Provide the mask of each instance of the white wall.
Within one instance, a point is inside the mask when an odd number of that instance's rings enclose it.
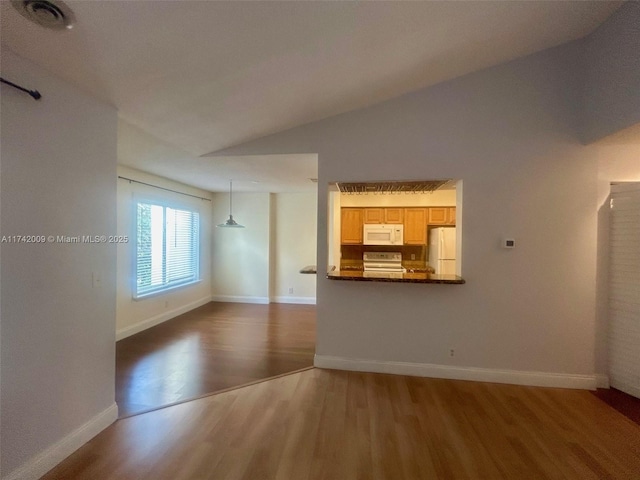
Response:
[[[578,375],[594,374],[595,241],[596,237],[596,162],[574,136],[573,108],[561,90],[576,88],[570,69],[575,53],[569,45],[432,88],[323,124],[325,134],[341,131],[343,140],[320,152],[320,178],[370,179],[363,172],[376,172],[375,178],[423,178],[425,170],[434,178],[462,178],[464,185],[462,276],[469,282],[463,286],[340,283],[326,280],[318,286],[322,315],[319,319],[317,352],[320,356],[344,358],[346,367],[354,360],[365,359],[370,367],[376,362],[405,362],[424,366],[423,372],[434,373],[430,365],[446,366],[450,375],[463,375],[466,368]],[[498,247],[504,236],[515,237],[519,246],[513,251]],[[525,376],[504,375],[504,379],[527,381]],[[389,150],[393,150],[395,161],[388,165]],[[358,125],[350,139],[348,125]],[[449,357],[449,349],[456,349],[455,357]]]
[[[233,192],[233,215],[237,222],[246,225],[244,229],[214,228],[212,236],[212,292],[214,300],[253,303],[315,303],[315,275],[299,274],[301,267],[316,264],[316,196],[310,193],[237,193]],[[229,194],[215,193],[213,197],[213,224],[224,223],[229,216]],[[295,291],[289,295],[289,288]]]
[[[212,202],[120,179],[117,185],[117,213],[118,235],[129,235],[130,242],[118,244],[117,249],[117,312],[116,323],[117,339],[121,339],[179,315],[211,301],[211,240]],[[199,211],[200,215],[200,271],[201,281],[196,284],[178,288],[172,291],[136,300],[133,299],[134,277],[135,245],[133,241],[136,220],[134,207],[135,199],[139,197],[169,202]],[[199,197],[212,199],[211,193],[160,177],[118,165],[118,175],[149,184]]]
[[[595,319],[597,207],[597,161],[595,148],[582,146],[578,139],[582,43],[574,42],[382,103],[277,134],[221,152],[227,154],[319,152],[319,186],[334,181],[418,180],[426,178],[460,178],[464,183],[463,276],[468,283],[460,286],[331,281],[323,278],[318,281],[317,365],[535,384],[595,387]],[[318,198],[319,265],[327,260],[327,191],[320,188]],[[502,237],[515,237],[518,247],[512,251],[499,248]]]
[[[1,349],[1,478],[37,478],[118,417],[114,395],[116,244],[58,243],[49,241],[42,244],[2,243],[0,314],[2,323]],[[19,235],[114,235],[116,231],[116,147],[117,113],[113,107],[100,103],[62,80],[51,76],[35,65],[16,56],[2,47],[2,76],[41,92],[43,98],[39,101],[2,84],[1,103],[1,202],[2,206],[1,231],[2,236]],[[92,287],[92,275],[95,271],[101,278],[101,286]]]
[[[272,195],[275,230],[275,249],[271,264],[275,270],[274,283],[272,290],[272,301],[278,303],[316,303],[316,275],[310,274],[300,274],[299,270],[305,266],[316,264],[317,244],[317,195],[315,191],[310,193],[281,193]],[[289,288],[293,288],[293,293],[289,293]]]
[[[594,32],[585,39],[584,46],[585,77],[584,92],[582,138],[589,143],[640,122],[640,54],[640,2],[628,1],[623,4],[611,17]]]
[[[254,303],[268,303],[270,290],[269,282],[270,274],[270,223],[271,197],[269,193],[233,193],[233,216],[236,221],[246,227],[244,229],[234,228],[212,228],[212,290],[214,300]],[[213,225],[224,223],[229,215],[229,194],[214,193],[212,207]]]

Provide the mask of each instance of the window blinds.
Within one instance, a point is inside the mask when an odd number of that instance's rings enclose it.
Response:
[[[139,202],[137,206],[136,259],[136,280],[135,297],[137,298],[197,281],[199,277],[199,213],[187,210],[176,209],[161,205],[149,203]]]

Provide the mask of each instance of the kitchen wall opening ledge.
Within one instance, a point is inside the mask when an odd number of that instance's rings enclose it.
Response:
[[[409,271],[402,273],[395,274],[390,274],[383,272],[374,272],[367,274],[363,271],[357,270],[336,270],[327,273],[326,278],[333,280],[356,281],[379,282],[412,283],[433,284],[447,284],[458,285],[466,283],[462,277],[451,274],[438,274],[426,272],[413,272]]]

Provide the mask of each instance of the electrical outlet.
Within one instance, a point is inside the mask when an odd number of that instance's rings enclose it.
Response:
[[[450,357],[454,357],[454,349],[450,349]]]
[[[288,291],[289,294],[293,294],[294,292],[294,291],[293,287],[290,287]]]
[[[411,254],[411,260],[415,260],[416,259],[416,255],[415,254]]]
[[[94,272],[96,271],[92,272],[92,287],[94,288],[98,288],[102,287],[102,276],[100,272]]]
[[[503,247],[503,248],[507,248],[510,249],[515,248],[515,239],[511,238],[504,238],[502,243]]]

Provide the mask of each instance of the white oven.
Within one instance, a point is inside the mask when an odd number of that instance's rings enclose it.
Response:
[[[393,224],[364,224],[363,236],[363,245],[403,245],[403,225]]]
[[[401,252],[365,252],[363,255],[363,266],[364,268],[363,277],[388,278],[403,278],[403,274],[407,271],[402,266],[402,256]]]

